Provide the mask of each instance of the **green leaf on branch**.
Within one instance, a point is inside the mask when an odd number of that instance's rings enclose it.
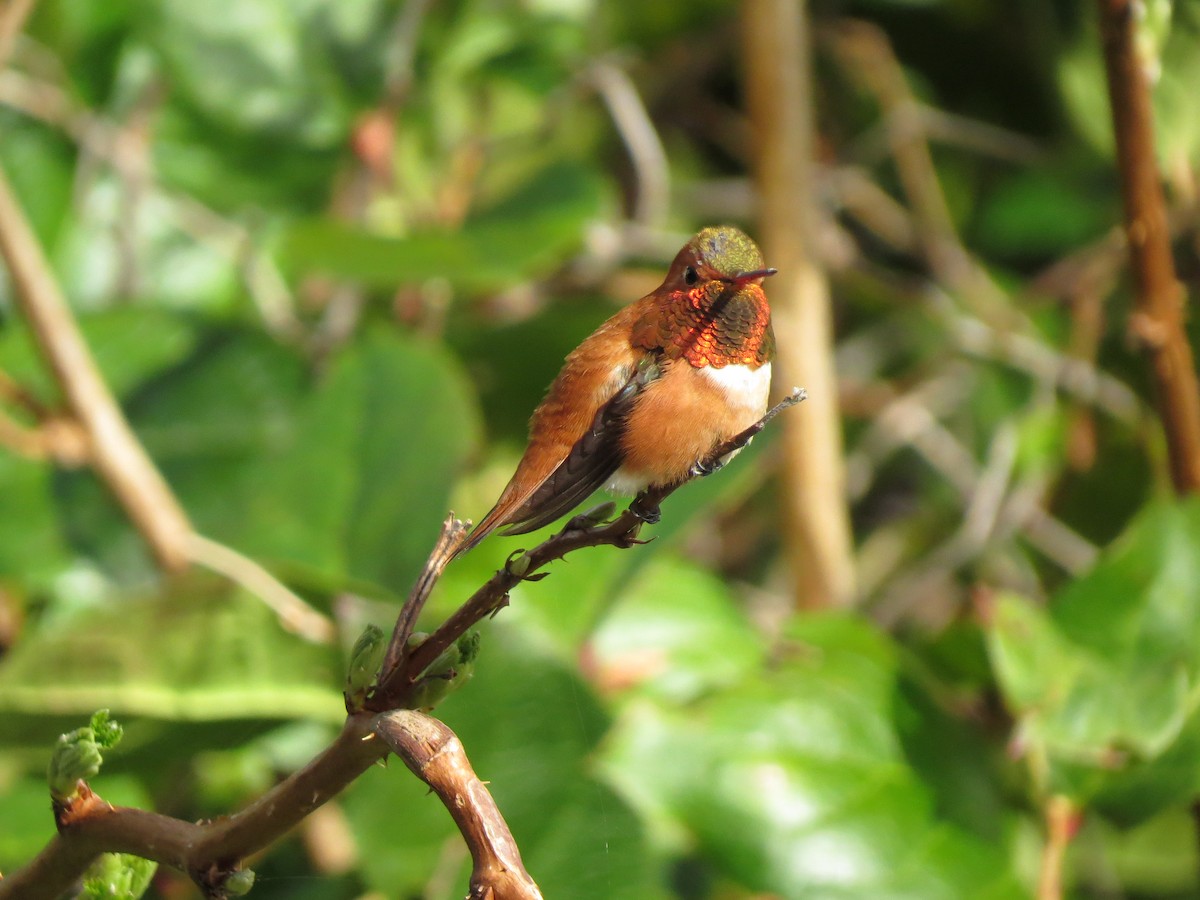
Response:
[[[377,625],[369,624],[360,635],[352,648],[346,676],[345,691],[347,702],[355,709],[361,708],[361,703],[375,683],[387,648],[387,641],[383,632]]]
[[[148,889],[158,866],[156,862],[129,854],[105,853],[100,856],[84,876],[82,896],[90,900],[138,900]]]
[[[1151,505],[1104,555],[1091,572],[1068,586],[1046,609],[1012,594],[997,598],[989,629],[989,649],[1006,702],[1019,720],[1020,747],[1031,755],[1043,790],[1067,793],[1078,801],[1094,803],[1127,820],[1137,821],[1190,794],[1200,782],[1200,722],[1195,714],[1200,701],[1200,501]]]

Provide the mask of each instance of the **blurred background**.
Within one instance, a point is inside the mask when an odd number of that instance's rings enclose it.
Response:
[[[1200,780],[1200,507],[1173,500],[1147,366],[1130,328],[1131,299],[1095,8],[1082,0],[814,0],[804,8],[760,2],[544,0],[39,0],[23,26],[11,0],[0,19],[0,160],[109,386],[209,552],[201,565],[166,574],[86,456],[0,269],[0,871],[30,859],[53,832],[43,773],[54,737],[106,706],[128,729],[94,786],[104,798],[193,820],[234,811],[312,756],[338,731],[345,651],[368,621],[388,627],[449,511],[478,519],[491,506],[523,450],[527,418],[570,349],[613,312],[657,286],[673,254],[697,227],[731,221],[763,240],[786,379],[811,393],[726,469],[673,495],[649,546],[577,552],[486,624],[475,680],[440,706],[505,815],[547,898],[1200,897],[1194,804]],[[257,897],[457,897],[471,861],[444,808],[401,766],[373,769],[254,866]],[[1157,141],[1179,274],[1194,293],[1200,261],[1195,202],[1200,140],[1200,4],[1145,0],[1138,49],[1153,78]],[[426,616],[435,625],[528,538],[493,538],[449,569]],[[322,641],[296,635],[257,597],[256,563],[334,624]],[[152,896],[196,897],[185,877],[161,871]]]

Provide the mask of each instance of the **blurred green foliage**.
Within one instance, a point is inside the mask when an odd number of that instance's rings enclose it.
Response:
[[[1071,897],[1185,897],[1200,891],[1190,811],[1200,788],[1200,506],[1172,501],[1143,364],[1129,338],[1105,85],[1090,4],[1082,1],[861,0],[813,4],[822,164],[862,606],[847,614],[793,612],[777,531],[778,449],[768,431],[727,469],[672,496],[651,546],[575,554],[543,583],[523,584],[484,635],[474,679],[439,708],[494,793],[548,898],[1009,898],[1032,892],[1050,797],[1066,795],[1083,815],[1065,870]],[[41,0],[0,79],[0,159],[49,254],[104,376],[200,533],[252,557],[338,623],[338,646],[313,646],[283,629],[258,598],[207,573],[162,580],[137,534],[94,474],[0,445],[0,871],[27,861],[53,832],[43,775],[54,738],[106,706],[127,728],[94,786],[103,797],[194,819],[231,812],[318,751],[343,717],[341,686],[350,645],[368,622],[387,630],[448,509],[479,518],[512,472],[530,412],[567,351],[614,310],[649,289],[687,233],[718,220],[753,226],[753,143],[741,110],[737,3],[601,3],[596,0],[209,0]],[[405,770],[373,768],[336,801],[333,827],[349,854],[334,866],[310,829],[257,862],[253,897],[462,896],[470,862],[446,812]],[[1200,149],[1200,11],[1148,2],[1143,51],[1156,79],[1160,163],[1169,183],[1177,262],[1194,295],[1200,269],[1194,202]],[[3,419],[32,429],[62,403],[0,281],[0,382]],[[671,200],[665,216],[630,220],[655,172],[630,162],[595,73],[603,66],[628,76],[664,146]],[[923,249],[923,221],[888,128],[928,139],[940,192],[975,276],[957,279]],[[918,104],[913,122],[898,122],[840,46],[851,19],[873,23]],[[495,538],[452,566],[422,627],[460,603],[520,541]],[[182,876],[160,869],[150,893],[181,897]]]

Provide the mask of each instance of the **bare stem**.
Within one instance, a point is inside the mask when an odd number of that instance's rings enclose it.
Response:
[[[195,533],[190,533],[187,540],[187,550],[190,561],[223,575],[253,593],[275,613],[284,628],[309,640],[319,643],[329,643],[335,638],[335,629],[331,620],[318,612],[258,563],[229,547]]]
[[[789,383],[804,383],[816,397],[811,414],[790,419],[783,428],[784,455],[783,536],[787,556],[792,565],[796,606],[827,607],[849,604],[854,596],[853,543],[846,496],[841,425],[833,353],[832,314],[828,283],[816,252],[821,232],[816,199],[813,124],[815,116],[810,74],[811,62],[805,4],[796,0],[749,0],[743,6],[743,56],[748,110],[753,127],[760,224],[765,258],[780,270],[771,287],[773,316],[778,345],[777,370]]]
[[[5,66],[11,53],[17,37],[29,15],[35,6],[36,0],[8,0],[0,10],[0,70]]]
[[[1044,811],[1046,831],[1046,842],[1043,849],[1036,893],[1037,900],[1060,900],[1063,896],[1063,869],[1067,850],[1079,823],[1079,813],[1069,799],[1059,794],[1049,798]]]
[[[1152,364],[1160,414],[1166,435],[1171,477],[1176,493],[1185,494],[1200,490],[1200,395],[1192,353],[1184,328],[1185,291],[1176,276],[1170,245],[1170,235],[1164,195],[1155,156],[1152,111],[1146,74],[1136,48],[1134,1],[1130,0],[1097,0],[1123,199],[1126,233],[1135,287],[1137,310],[1131,320],[1132,331],[1141,339]]]
[[[450,514],[445,521],[437,542],[398,616],[381,668],[381,672],[391,672],[398,666],[423,608],[442,573],[467,535],[467,525]]]
[[[34,235],[11,190],[5,174],[0,169],[0,254],[9,268],[16,300],[31,328],[36,343],[76,419],[87,433],[92,463],[147,542],[160,565],[168,571],[180,571],[188,565],[186,541],[191,529],[185,513],[132,431],[99,372]]]

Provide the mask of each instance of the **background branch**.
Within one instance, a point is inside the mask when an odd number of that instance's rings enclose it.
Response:
[[[1136,47],[1135,3],[1130,0],[1097,0],[1125,217],[1125,227],[1136,294],[1137,311],[1131,319],[1132,332],[1140,338],[1152,364],[1160,415],[1166,435],[1172,482],[1178,493],[1191,493],[1200,488],[1200,396],[1192,353],[1184,328],[1185,292],[1176,275],[1171,249],[1168,216],[1155,153],[1152,109],[1146,73]]]
[[[57,429],[84,446],[71,449],[69,459],[76,461],[85,456],[115,496],[161,566],[167,572],[180,572],[193,561],[223,574],[252,591],[276,611],[285,627],[312,640],[327,641],[333,637],[333,625],[260,566],[234,551],[194,533],[186,513],[130,427],[97,366],[39,244],[13,194],[4,172],[0,167],[0,253],[11,275],[16,302],[28,323],[36,345],[55,380],[80,431]]]
[[[783,504],[785,553],[792,567],[796,606],[823,607],[849,604],[855,591],[851,526],[844,484],[843,446],[833,354],[832,313],[828,284],[816,253],[820,228],[814,185],[813,107],[805,4],[794,0],[750,0],[743,7],[743,55],[747,105],[753,125],[760,228],[765,259],[780,270],[772,285],[772,312],[778,347],[776,383],[804,383],[816,399],[808,415],[791,418],[784,426]]]
[[[5,66],[14,46],[17,37],[20,33],[26,20],[35,6],[36,0],[6,0],[0,10],[0,70]]]
[[[188,563],[186,541],[191,529],[186,514],[133,433],[98,370],[41,249],[12,192],[5,174],[0,168],[0,252],[9,270],[16,301],[29,324],[38,348],[62,392],[70,410],[87,432],[93,464],[148,544],[158,563],[168,571],[181,571]]]

